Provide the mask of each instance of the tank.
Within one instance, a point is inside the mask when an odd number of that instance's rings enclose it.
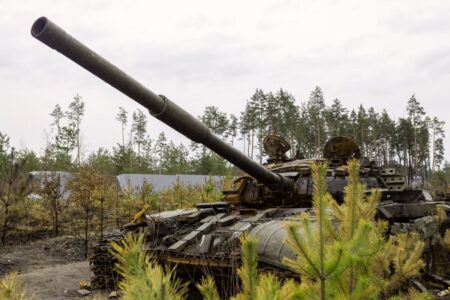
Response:
[[[223,200],[215,203],[198,203],[195,207],[146,215],[144,210],[137,214],[132,222],[124,226],[121,232],[104,239],[95,247],[91,263],[93,273],[92,286],[96,288],[114,288],[118,275],[113,271],[114,260],[108,252],[110,240],[119,240],[128,232],[145,232],[146,238],[145,249],[163,265],[177,265],[177,274],[196,280],[212,274],[223,279],[216,281],[230,291],[238,284],[236,269],[240,264],[240,252],[239,237],[246,232],[257,237],[259,267],[284,277],[296,277],[295,273],[282,263],[283,256],[293,258],[294,254],[283,242],[286,235],[283,226],[286,220],[301,213],[311,211],[312,193],[311,164],[325,161],[329,167],[327,174],[328,190],[338,201],[342,201],[348,177],[346,162],[350,159],[361,159],[360,177],[368,189],[377,188],[382,189],[382,197],[377,213],[378,217],[389,221],[389,233],[418,231],[427,242],[426,254],[429,265],[433,263],[432,238],[443,230],[432,216],[436,214],[436,205],[441,202],[434,201],[429,191],[405,189],[404,178],[394,169],[381,169],[368,159],[360,157],[360,148],[348,137],[335,137],[327,142],[323,151],[323,158],[306,158],[298,151],[292,158],[285,155],[292,147],[283,138],[273,135],[264,138],[264,150],[268,157],[267,163],[260,165],[216,136],[201,122],[163,95],[157,95],[75,39],[45,17],[41,17],[32,25],[31,32],[34,37],[59,52],[145,107],[151,115],[184,135],[191,140],[201,144],[218,154],[243,171],[245,175],[235,179],[232,188],[223,191]]]

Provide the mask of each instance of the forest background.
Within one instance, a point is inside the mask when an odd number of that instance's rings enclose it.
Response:
[[[177,143],[168,139],[162,131],[155,140],[151,138],[148,114],[139,108],[131,113],[120,107],[114,117],[120,124],[120,139],[112,149],[99,148],[94,152],[84,155],[81,126],[87,107],[81,96],[77,94],[68,104],[57,104],[50,112],[53,121],[45,131],[46,141],[40,153],[27,149],[17,149],[10,144],[7,132],[0,132],[0,221],[2,225],[2,241],[5,242],[8,234],[41,230],[56,235],[69,230],[71,234],[84,235],[86,244],[91,231],[103,235],[104,229],[118,228],[130,219],[143,205],[149,204],[153,210],[192,206],[194,202],[218,200],[220,195],[210,181],[199,187],[191,187],[178,184],[157,194],[153,190],[151,184],[144,185],[139,191],[118,191],[115,182],[115,175],[126,173],[224,175],[234,176],[240,173],[238,169],[204,147],[193,143]],[[444,121],[426,114],[419,100],[413,94],[405,104],[405,117],[395,118],[385,110],[378,112],[372,107],[345,108],[338,98],[327,104],[320,86],[311,91],[308,101],[300,103],[286,90],[280,89],[274,92],[265,92],[258,88],[245,103],[242,111],[238,116],[226,113],[216,106],[207,106],[198,118],[216,134],[260,163],[265,162],[262,144],[264,136],[271,134],[282,136],[291,143],[290,156],[298,150],[306,157],[320,157],[324,145],[329,138],[340,135],[351,137],[360,146],[362,155],[370,158],[377,165],[398,167],[403,169],[409,185],[425,185],[430,182],[439,187],[439,191],[446,192],[449,175],[444,158]],[[68,184],[71,194],[69,201],[63,201],[58,187],[60,180],[56,174],[46,179],[43,187],[36,190],[40,197],[39,201],[26,197],[34,188],[26,184],[28,172],[37,170],[74,172],[77,179]]]

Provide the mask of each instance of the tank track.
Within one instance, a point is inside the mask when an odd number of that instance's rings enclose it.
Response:
[[[118,242],[125,238],[123,234],[117,233],[119,234],[112,234],[104,237],[93,249],[93,254],[90,258],[89,262],[90,266],[90,270],[93,272],[93,276],[91,279],[91,289],[103,289],[112,290],[116,289],[120,276],[115,270],[115,264],[118,262],[110,252],[111,248],[112,250],[111,242]]]

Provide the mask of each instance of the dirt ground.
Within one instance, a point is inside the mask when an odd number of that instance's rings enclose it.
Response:
[[[35,300],[46,299],[93,299],[93,296],[80,297],[77,293],[81,279],[89,282],[91,274],[89,268],[89,263],[84,258],[83,245],[83,241],[77,238],[65,237],[59,237],[57,238],[50,238],[20,245],[16,245],[0,248],[0,275],[4,275],[9,272],[14,271],[19,272],[24,291]],[[98,299],[103,299],[108,298],[104,295],[98,295]]]

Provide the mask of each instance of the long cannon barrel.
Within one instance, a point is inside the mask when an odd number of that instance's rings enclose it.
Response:
[[[272,190],[289,190],[292,186],[292,180],[279,175],[266,169],[246,156],[241,152],[229,145],[214,134],[202,123],[183,109],[165,97],[156,94],[71,36],[58,26],[45,17],[40,17],[33,24],[31,30],[32,36],[59,52],[90,72],[120,91],[145,107],[155,117],[193,141],[200,143],[224,158],[251,176],[263,183]]]

